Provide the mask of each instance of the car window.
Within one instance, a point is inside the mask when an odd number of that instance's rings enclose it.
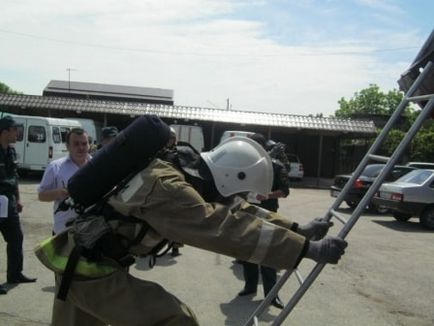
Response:
[[[24,130],[24,126],[21,124],[17,126],[17,141],[19,142],[23,141]]]
[[[369,177],[374,178],[372,177],[377,177],[385,165],[383,164],[370,164],[372,165],[367,165],[363,172],[360,174],[363,176]]]
[[[398,179],[397,181],[402,182],[412,183],[419,184],[419,185],[424,183],[427,179],[431,177],[433,173],[432,171],[424,170],[414,170]]]
[[[401,177],[414,169],[410,168],[404,167],[394,167],[387,179],[391,180],[395,180]]]
[[[28,131],[28,141],[31,142],[37,143],[41,143],[45,142],[46,138],[45,128],[42,126],[29,126]]]
[[[70,128],[66,127],[60,127],[60,129],[61,139],[62,143],[66,143],[66,136],[67,134],[70,130]]]
[[[52,134],[53,142],[56,143],[61,143],[61,135],[60,131],[58,127],[52,127]]]

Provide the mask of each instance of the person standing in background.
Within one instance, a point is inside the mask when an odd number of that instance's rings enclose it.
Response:
[[[172,127],[170,127],[170,131],[169,140],[166,146],[169,151],[176,151],[177,139],[176,130]],[[180,255],[179,248],[183,247],[183,244],[176,242],[175,241],[172,245],[171,254],[172,257],[176,257]]]
[[[98,147],[98,149],[99,149],[111,143],[114,139],[119,133],[119,131],[117,127],[113,126],[108,126],[103,128],[102,127],[101,136],[101,143]]]
[[[0,195],[5,196],[3,204],[7,205],[7,212],[6,216],[0,218],[0,230],[4,239],[7,244],[7,283],[24,283],[35,282],[37,278],[29,278],[22,274],[23,264],[23,235],[18,214],[22,212],[23,207],[20,202],[18,184],[18,179],[15,148],[10,145],[16,142],[18,133],[17,129],[18,123],[10,116],[6,116],[0,119],[0,142],[1,146],[0,153]],[[0,284],[0,294],[7,294],[7,290]]]
[[[68,197],[67,184],[71,176],[80,168],[90,160],[88,134],[81,128],[74,128],[66,135],[66,146],[69,153],[67,156],[50,162],[45,171],[40,184],[37,189],[39,201],[48,202],[54,201],[53,210],[54,219],[53,230],[53,234],[57,234],[65,229],[65,224],[70,218],[75,216],[75,212],[71,209],[64,211],[57,211],[60,204],[64,199]]]
[[[244,296],[252,294],[256,294],[259,277],[259,270],[260,270],[262,278],[264,293],[264,297],[271,291],[277,280],[277,271],[273,268],[248,262],[242,262],[245,283],[244,288],[238,295],[240,296]],[[272,160],[273,170],[273,183],[272,190],[267,197],[257,195],[255,199],[258,206],[273,212],[277,212],[279,206],[278,203],[278,198],[283,198],[288,196],[289,192],[289,186],[288,173],[283,164],[275,160]],[[266,146],[266,139],[262,134],[256,133],[249,137],[259,143],[265,150]],[[283,304],[277,295],[270,304],[280,309],[283,309]]]

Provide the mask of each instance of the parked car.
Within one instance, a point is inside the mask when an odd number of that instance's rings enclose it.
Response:
[[[349,207],[353,208],[357,206],[361,200],[382,170],[386,164],[368,164],[361,174],[356,180],[345,197],[344,200]],[[338,197],[338,196],[346,184],[353,175],[335,175],[334,182],[330,189],[330,193],[332,197]],[[396,165],[386,177],[384,181],[394,181],[411,171],[415,168],[404,166],[400,166]],[[388,210],[371,202],[368,207],[374,211],[380,213],[386,213]]]
[[[290,163],[290,170],[288,174],[288,178],[295,180],[300,180],[303,178],[304,174],[304,168],[302,163],[299,158],[296,154],[287,153],[286,155]]]
[[[410,172],[392,183],[384,183],[379,189],[373,200],[376,205],[380,205],[389,209],[397,221],[406,221],[414,216],[419,217],[420,223],[425,227],[434,231],[434,170],[429,170],[419,169]]]
[[[419,169],[434,169],[434,163],[426,162],[410,162],[406,164],[406,166],[413,167]]]

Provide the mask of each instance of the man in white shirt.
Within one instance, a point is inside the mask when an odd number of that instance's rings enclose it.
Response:
[[[54,217],[53,234],[57,234],[64,230],[66,221],[75,216],[75,212],[71,209],[64,211],[56,211],[59,205],[68,195],[67,189],[67,184],[71,176],[80,168],[90,160],[88,134],[81,128],[74,128],[66,135],[66,146],[69,153],[67,156],[50,162],[37,189],[38,193],[38,197],[40,201],[49,202],[54,201],[53,210]]]

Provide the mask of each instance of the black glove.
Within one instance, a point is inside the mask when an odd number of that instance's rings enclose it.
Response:
[[[347,246],[347,242],[341,238],[335,237],[328,237],[319,241],[309,241],[309,246],[305,256],[306,258],[310,258],[318,263],[324,264],[326,263],[337,264],[338,261],[344,253],[344,250]]]
[[[333,226],[333,223],[324,219],[320,218],[316,218],[307,224],[302,226],[299,225],[296,232],[302,235],[306,238],[310,240],[319,240],[323,238],[327,233],[330,227]]]

